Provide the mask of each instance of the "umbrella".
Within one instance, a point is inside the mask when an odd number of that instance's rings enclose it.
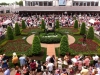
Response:
[[[93,19],[90,19],[89,22],[90,23],[94,24],[94,22],[97,22]]]

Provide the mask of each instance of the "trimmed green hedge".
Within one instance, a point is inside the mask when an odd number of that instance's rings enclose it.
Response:
[[[54,33],[48,33],[47,35],[44,33],[40,33],[40,36],[39,36],[41,43],[59,43],[62,37],[62,35],[60,34],[54,35]]]

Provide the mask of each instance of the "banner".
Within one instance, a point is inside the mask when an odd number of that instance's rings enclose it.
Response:
[[[66,4],[66,0],[59,0],[59,6],[65,6]]]

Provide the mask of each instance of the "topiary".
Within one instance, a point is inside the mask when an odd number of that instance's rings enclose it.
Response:
[[[17,36],[21,34],[19,25],[18,24],[17,22],[15,25],[15,35]]]
[[[10,26],[8,27],[7,28],[7,36],[8,40],[13,40],[14,38],[13,32]]]
[[[39,37],[37,36],[35,36],[33,42],[32,47],[33,55],[37,55],[40,54],[41,50],[41,46]]]
[[[75,19],[74,28],[78,28],[78,21],[76,20]]]
[[[43,29],[45,29],[45,24],[44,20],[42,20],[41,29],[45,30]]]
[[[94,39],[94,32],[93,27],[90,27],[88,31],[88,33],[87,38],[90,39]]]
[[[60,54],[64,56],[66,53],[67,52],[69,52],[69,49],[68,38],[65,34],[61,39],[60,46]]]
[[[84,21],[81,26],[80,33],[82,35],[86,34],[86,27]]]
[[[59,29],[60,27],[59,21],[57,19],[56,21],[56,29]]]
[[[26,25],[24,20],[22,20],[22,29],[26,29]]]

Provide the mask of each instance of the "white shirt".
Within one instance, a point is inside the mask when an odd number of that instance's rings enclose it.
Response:
[[[4,73],[4,75],[10,75],[10,70],[8,68]]]
[[[97,56],[93,56],[93,60],[98,61],[99,57],[96,55]]]
[[[46,57],[46,62],[50,62],[49,61],[51,57],[49,56]]]
[[[54,64],[52,63],[48,63],[47,68],[50,70],[48,71],[53,71],[53,68]]]

